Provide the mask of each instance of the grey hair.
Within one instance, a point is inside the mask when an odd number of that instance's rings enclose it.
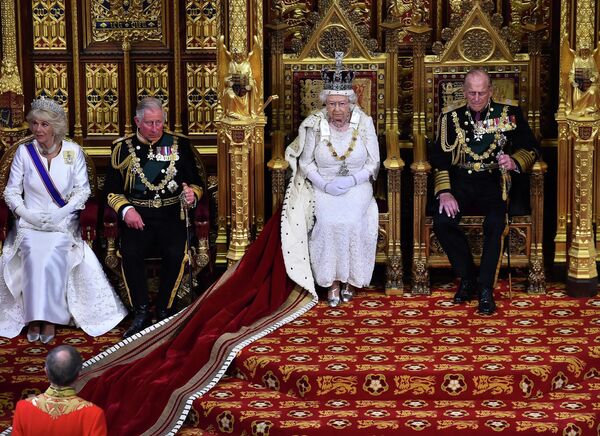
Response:
[[[66,137],[68,130],[68,125],[66,115],[63,111],[61,114],[48,110],[42,109],[31,109],[26,117],[27,122],[31,125],[34,120],[48,122],[54,132],[54,138],[55,144],[60,144]]]
[[[488,89],[491,89],[493,87],[491,78],[488,72],[481,68],[473,68],[467,72],[464,78],[463,85],[463,89],[467,82],[471,77],[478,76],[483,76],[487,78],[488,84]]]
[[[49,352],[47,356],[45,366],[49,381],[53,384],[60,387],[64,387],[72,385],[78,377],[82,367],[83,360],[79,352],[73,347],[69,345],[60,345]]]
[[[344,95],[342,94],[331,94],[331,90],[322,90],[319,95],[319,99],[324,105],[326,102],[326,100],[329,95]],[[358,99],[357,94],[353,91],[348,95],[347,96],[351,105],[355,105],[357,103]]]
[[[144,112],[149,109],[154,109],[161,110],[163,114],[163,121],[167,122],[166,121],[166,113],[164,110],[161,100],[154,97],[146,97],[139,101],[136,107],[136,116],[139,120],[143,120],[144,116]]]

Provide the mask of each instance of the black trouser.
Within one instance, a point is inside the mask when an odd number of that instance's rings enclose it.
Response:
[[[497,269],[501,253],[502,237],[506,224],[506,202],[502,201],[501,188],[501,176],[498,170],[469,174],[466,170],[456,169],[451,172],[451,185],[453,194],[458,203],[460,211],[454,218],[447,216],[445,212],[439,213],[439,199],[436,203],[433,220],[435,232],[443,249],[448,257],[456,275],[462,278],[472,278],[476,277],[473,257],[464,232],[459,225],[460,218],[464,214],[484,215],[483,230],[484,237],[482,254],[480,263],[479,280],[481,286],[491,288],[495,281]]]
[[[149,256],[161,256],[160,282],[156,305],[157,310],[170,308],[177,283],[183,266],[186,244],[186,236],[185,221],[180,220],[179,209],[179,204],[158,209],[152,209],[136,207],[144,222],[145,226],[143,230],[130,229],[125,224],[121,223],[120,249],[125,280],[134,308],[149,304],[149,300],[145,260]]]

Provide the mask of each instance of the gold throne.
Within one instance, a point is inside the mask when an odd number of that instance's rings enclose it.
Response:
[[[290,143],[297,134],[298,128],[303,119],[312,112],[323,107],[318,96],[323,87],[320,71],[324,67],[331,67],[335,62],[335,51],[344,51],[344,64],[350,66],[355,72],[354,87],[360,108],[371,116],[380,139],[381,170],[379,174],[376,195],[379,208],[379,227],[376,262],[385,265],[386,271],[385,289],[387,294],[398,294],[403,292],[403,279],[400,234],[400,178],[404,164],[399,155],[397,112],[397,91],[394,81],[385,79],[397,76],[397,54],[395,49],[386,53],[377,53],[372,50],[373,44],[360,35],[347,12],[343,10],[337,2],[332,2],[315,27],[305,45],[297,50],[297,54],[284,54],[281,42],[282,25],[270,25],[272,32],[272,57],[274,76],[272,93],[283,97],[273,104],[273,155],[268,165],[273,174],[272,194],[274,209],[282,203],[285,190],[285,173],[287,165],[283,157],[285,137]]]
[[[473,7],[454,28],[444,29],[447,43],[437,42],[433,44],[434,55],[415,55],[415,62],[421,62],[414,70],[422,73],[422,77],[415,77],[413,82],[422,84],[421,89],[415,91],[416,97],[421,99],[421,104],[415,106],[422,109],[422,113],[415,113],[414,119],[425,119],[424,129],[415,129],[415,161],[412,166],[415,183],[414,206],[414,228],[412,276],[412,292],[416,294],[429,294],[429,268],[451,266],[433,230],[433,221],[427,210],[428,198],[433,188],[430,172],[431,167],[427,160],[427,143],[434,140],[439,116],[446,109],[464,105],[462,85],[465,74],[474,67],[484,68],[489,74],[494,86],[494,100],[520,106],[535,134],[539,138],[539,116],[540,61],[535,38],[540,38],[544,27],[532,25],[529,29],[529,53],[516,53],[520,44],[514,40],[504,39],[497,17],[490,16],[491,6],[475,2]],[[528,267],[528,293],[541,293],[545,291],[542,245],[543,231],[543,180],[547,167],[543,161],[537,161],[529,175],[516,176],[525,188],[512,187],[511,196],[525,193],[525,208],[509,207],[509,233],[510,267]],[[463,216],[461,220],[476,262],[480,259],[483,239],[482,228],[483,216]],[[502,265],[507,266],[509,256],[507,252],[502,259]],[[508,206],[518,205],[515,201]]]

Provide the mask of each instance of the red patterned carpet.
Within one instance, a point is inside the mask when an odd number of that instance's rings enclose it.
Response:
[[[431,297],[387,297],[379,292],[362,292],[350,303],[331,310],[323,303],[292,323],[255,342],[242,351],[232,366],[231,375],[206,395],[196,401],[183,434],[286,435],[346,434],[351,435],[445,434],[510,435],[531,434],[600,435],[600,299],[572,299],[563,294],[563,285],[550,285],[545,296],[534,296],[515,291],[510,301],[506,292],[498,292],[498,312],[492,316],[477,315],[475,304],[457,306],[451,303],[453,284],[438,287]],[[10,425],[12,410],[18,399],[46,388],[43,365],[46,347],[30,345],[23,337],[12,340],[0,339],[0,430]],[[89,338],[76,329],[60,329],[54,345],[65,343],[75,345],[87,359],[117,341],[124,329],[120,328],[101,338]]]

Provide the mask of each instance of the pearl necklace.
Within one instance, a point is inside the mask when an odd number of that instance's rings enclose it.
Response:
[[[58,148],[58,144],[54,144],[49,148],[44,148],[38,141],[37,144],[37,148],[41,155],[46,157],[53,154]]]

